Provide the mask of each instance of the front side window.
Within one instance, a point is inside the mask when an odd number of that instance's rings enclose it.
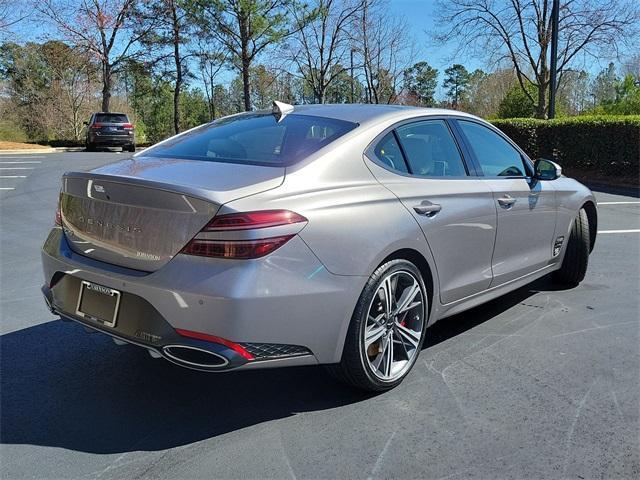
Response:
[[[236,116],[219,120],[202,126],[182,135],[175,137],[144,152],[144,156],[185,159],[229,163],[237,163],[253,165],[280,166],[292,165],[327,145],[359,125],[355,123],[323,117],[289,114],[278,120],[273,114],[256,113]]]
[[[463,159],[447,126],[443,120],[426,120],[404,125],[397,129],[397,133],[409,164],[410,172],[415,175],[437,177],[457,177],[466,175]]]
[[[487,127],[471,121],[459,120],[458,123],[461,129],[468,141],[480,165],[485,176],[494,177],[503,177],[526,176],[526,171],[520,152],[498,134]]]

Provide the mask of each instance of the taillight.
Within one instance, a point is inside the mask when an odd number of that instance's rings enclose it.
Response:
[[[225,258],[246,259],[260,258],[274,251],[283,245],[293,237],[292,235],[274,237],[256,240],[217,240],[201,239],[193,238],[181,252],[186,254],[209,257]]]
[[[98,129],[103,127],[103,124],[101,123],[95,123],[90,127],[93,129]]]
[[[222,215],[214,218],[211,222],[204,227],[203,231],[217,231],[240,230],[263,228],[306,222],[307,219],[296,213],[286,210],[267,210],[263,211],[247,212]]]
[[[61,204],[61,197],[62,195],[60,194],[57,205],[55,216],[55,225],[58,226],[62,226]]]
[[[197,235],[183,248],[182,253],[192,255],[218,258],[251,259],[259,258],[268,255],[289,241],[301,227],[294,231],[279,231],[277,236],[253,239],[240,238],[236,239],[220,238],[201,238]],[[296,213],[286,210],[266,210],[260,211],[236,213],[223,215],[216,217],[203,228],[201,232],[223,232],[258,229],[283,226],[307,222],[306,218]]]
[[[132,130],[134,129],[134,125],[130,123],[126,123],[122,125],[125,130]]]

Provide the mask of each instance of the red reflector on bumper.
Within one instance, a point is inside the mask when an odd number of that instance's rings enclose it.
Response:
[[[181,329],[174,329],[178,334],[184,337],[220,344],[225,346],[233,350],[247,360],[252,360],[255,358],[251,354],[240,345],[229,340],[219,337],[199,332]]]

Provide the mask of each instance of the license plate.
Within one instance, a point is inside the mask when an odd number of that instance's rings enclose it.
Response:
[[[86,319],[95,321],[109,327],[115,327],[120,303],[121,293],[114,289],[86,281],[81,281],[77,305],[76,314],[81,317]]]

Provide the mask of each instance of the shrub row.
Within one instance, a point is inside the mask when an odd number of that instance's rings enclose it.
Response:
[[[589,116],[573,117],[550,120],[520,119],[494,120],[493,124],[504,132],[518,144],[532,159],[541,158],[552,159],[562,166],[567,175],[587,179],[618,178],[634,184],[639,182],[640,166],[640,116]]]

